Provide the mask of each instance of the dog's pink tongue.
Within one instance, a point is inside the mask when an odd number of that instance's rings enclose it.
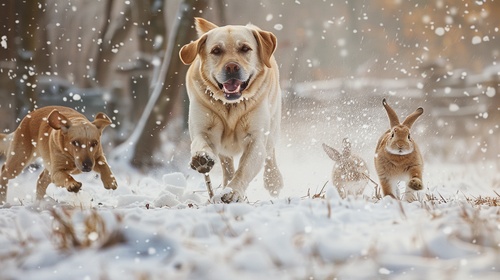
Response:
[[[240,91],[240,89],[242,82],[236,79],[230,79],[223,84],[224,92],[229,93],[235,93]]]

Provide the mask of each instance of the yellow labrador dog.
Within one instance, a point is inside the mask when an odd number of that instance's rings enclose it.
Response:
[[[0,134],[0,153],[5,154],[6,160],[2,168],[0,178],[0,204],[5,203],[7,196],[7,184],[9,180],[16,177],[37,157],[42,157],[45,168],[40,175],[37,184],[36,199],[43,199],[49,184],[53,183],[57,186],[66,188],[68,191],[77,193],[83,184],[77,181],[69,174],[77,174],[81,172],[89,172],[93,170],[100,174],[105,189],[117,189],[117,183],[109,167],[103,154],[100,139],[103,129],[112,122],[104,113],[98,113],[92,123],[86,117],[71,108],[59,106],[48,106],[36,110],[27,115],[21,122],[18,128],[10,135]]]
[[[281,94],[278,67],[273,54],[278,43],[274,34],[264,31],[253,25],[231,25],[220,27],[202,18],[196,18],[195,23],[199,39],[183,46],[179,53],[183,63],[190,66],[187,73],[186,84],[190,101],[189,116],[189,128],[191,139],[191,167],[201,173],[209,173],[218,157],[222,166],[224,191],[221,200],[226,203],[240,201],[245,197],[245,191],[251,181],[264,166],[264,185],[271,195],[277,196],[283,185],[283,180],[277,165],[275,155],[275,145],[280,129],[281,107]],[[233,157],[241,155],[237,170],[234,169]]]

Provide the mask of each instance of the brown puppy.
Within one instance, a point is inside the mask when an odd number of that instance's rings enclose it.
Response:
[[[5,154],[6,160],[1,170],[0,183],[0,204],[5,203],[7,196],[7,185],[9,180],[17,176],[31,163],[39,156],[43,159],[45,169],[40,174],[37,184],[36,199],[43,199],[49,184],[53,183],[57,186],[66,188],[70,192],[78,192],[82,185],[69,174],[77,174],[83,172],[95,171],[101,175],[101,179],[106,189],[117,189],[117,184],[103,154],[100,139],[103,129],[112,122],[104,113],[98,113],[93,122],[88,121],[83,115],[72,109],[60,106],[48,106],[36,110],[27,115],[21,122],[18,128],[10,135],[0,134],[0,153]]]
[[[279,135],[281,112],[281,90],[279,84],[278,67],[273,55],[277,45],[276,37],[272,33],[264,31],[252,25],[231,25],[220,27],[201,18],[196,18],[196,27],[200,38],[182,47],[180,57],[184,64],[190,65],[185,80],[190,101],[189,116],[189,127],[191,139],[191,167],[201,173],[209,172],[218,157],[223,171],[223,185],[229,189],[222,197],[223,202],[239,201],[245,197],[245,191],[251,181],[261,169],[264,163],[264,185],[271,195],[277,196],[284,183],[275,158],[275,144]],[[233,156],[241,155],[238,169],[234,171]]]

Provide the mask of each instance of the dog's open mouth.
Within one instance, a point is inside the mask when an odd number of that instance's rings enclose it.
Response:
[[[225,82],[221,84],[219,82],[219,87],[224,93],[226,99],[229,100],[236,100],[240,98],[242,94],[243,90],[245,90],[248,85],[250,78],[246,81],[242,81],[237,79],[230,79]]]

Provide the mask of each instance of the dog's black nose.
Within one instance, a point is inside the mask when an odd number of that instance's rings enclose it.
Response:
[[[91,160],[90,159],[86,159],[86,160],[82,162],[82,171],[84,172],[88,172],[92,171],[93,164]]]

